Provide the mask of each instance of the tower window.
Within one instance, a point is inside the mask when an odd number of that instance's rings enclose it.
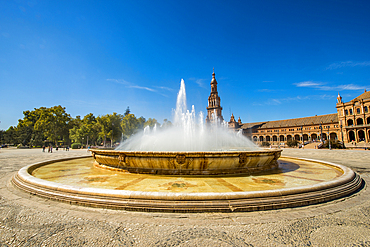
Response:
[[[348,115],[348,110],[345,110],[345,115]]]
[[[366,114],[368,111],[368,107],[366,106],[364,106],[364,110]]]
[[[356,110],[358,115],[359,113],[360,115],[360,108],[358,108]]]
[[[351,108],[349,111],[350,116],[351,115],[353,115],[353,110]]]

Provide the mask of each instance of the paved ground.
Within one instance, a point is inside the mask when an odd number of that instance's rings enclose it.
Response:
[[[12,187],[9,182],[12,175],[19,169],[24,166],[35,162],[71,156],[87,155],[86,150],[59,151],[52,153],[44,153],[40,150],[29,150],[1,149],[0,154],[0,246],[63,246],[67,245],[80,246],[237,246],[370,246],[370,192],[366,188],[357,194],[347,198],[319,205],[299,208],[260,212],[240,213],[219,213],[185,214],[131,212],[98,209],[69,205],[39,198],[20,191]],[[349,166],[360,174],[366,182],[370,182],[370,151],[285,149],[282,155],[325,160]]]

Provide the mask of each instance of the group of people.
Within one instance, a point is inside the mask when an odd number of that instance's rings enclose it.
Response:
[[[53,147],[54,146],[50,145],[48,147],[48,153],[52,153],[53,151]],[[69,146],[67,145],[68,146],[63,146],[63,150],[68,151],[69,151]],[[42,151],[45,152],[46,147],[45,144],[42,148]],[[60,147],[56,146],[55,150],[58,151],[58,148]]]

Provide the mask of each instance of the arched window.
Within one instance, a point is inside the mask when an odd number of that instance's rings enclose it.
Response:
[[[359,130],[358,132],[358,136],[359,142],[364,141],[365,141],[365,132],[363,130]]]
[[[272,141],[271,140],[270,136],[266,136],[266,141],[268,142]]]
[[[259,139],[260,142],[263,142],[264,141],[264,137],[262,136],[260,136]]]
[[[277,136],[275,134],[272,138],[273,141],[276,142],[277,142]]]
[[[353,124],[353,120],[352,119],[348,119],[347,122],[347,126],[352,126]]]
[[[368,111],[368,106],[364,106],[364,112],[367,113]]]
[[[360,115],[360,108],[358,108],[356,110],[358,115],[359,113]]]
[[[253,141],[256,142],[257,142],[257,136],[253,136]]]
[[[367,120],[367,124],[370,124],[370,117],[368,117]]]
[[[348,132],[349,139],[350,143],[351,141],[355,141],[355,135],[353,131],[352,130]]]
[[[362,118],[358,118],[356,121],[356,124],[359,125],[363,125],[363,119]]]

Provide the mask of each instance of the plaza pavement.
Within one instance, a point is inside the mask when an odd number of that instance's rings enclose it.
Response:
[[[9,182],[12,176],[22,167],[36,162],[67,157],[87,155],[86,150],[55,151],[51,153],[44,153],[39,149],[0,149],[0,246],[187,246],[370,246],[370,194],[367,186],[360,192],[349,197],[319,205],[298,208],[259,212],[233,213],[207,213],[191,214],[131,212],[91,208],[66,204],[33,196],[14,188]],[[370,181],[370,151],[341,150],[285,149],[281,155],[323,160],[345,165],[358,172],[367,183]]]

